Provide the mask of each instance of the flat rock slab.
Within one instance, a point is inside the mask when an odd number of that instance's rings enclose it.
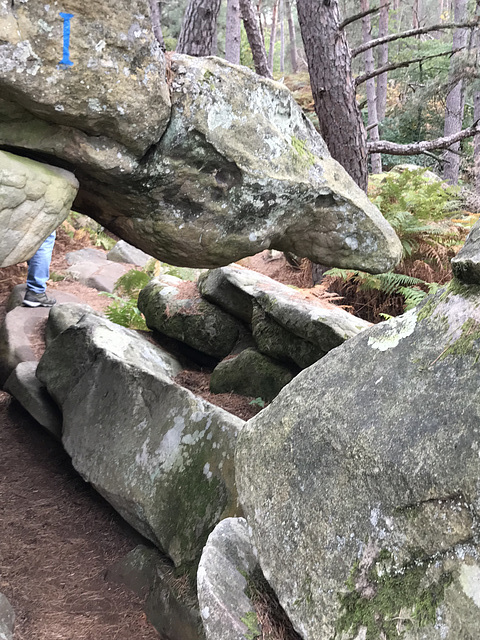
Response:
[[[103,259],[98,261],[91,261],[76,262],[65,272],[75,280],[91,288],[101,291],[112,293],[118,279],[123,275],[128,272],[130,268],[124,265]]]
[[[60,406],[63,414],[63,443],[77,471],[99,491],[129,523],[171,557],[177,566],[192,567],[198,560],[206,538],[220,519],[237,511],[233,456],[236,438],[244,423],[238,418],[196,396],[173,382],[166,372],[165,356],[145,339],[106,320],[92,316],[84,316],[81,321],[60,334],[48,347],[38,367],[37,375]]]
[[[451,261],[452,270],[455,276],[460,280],[469,284],[480,284],[480,221],[477,221],[468,235],[464,245],[457,254]]]
[[[259,556],[259,563],[297,631],[306,639],[340,638],[346,640],[375,637],[439,640],[457,640],[477,637],[480,626],[480,550],[477,519],[480,511],[479,482],[480,372],[480,286],[454,282],[426,299],[417,309],[370,328],[337,348],[295,378],[266,409],[250,420],[240,434],[236,450],[236,477],[238,490]]]
[[[247,521],[243,518],[228,518],[221,521],[210,535],[202,553],[197,575],[197,586],[200,609],[207,640],[247,640],[261,636],[252,602],[246,594],[248,587],[246,577],[251,575],[258,563],[255,549],[249,537]]]
[[[13,609],[6,597],[0,592],[0,640],[13,640],[13,635],[15,619],[15,614]]]
[[[21,362],[9,376],[4,386],[4,390],[11,394],[35,420],[56,438],[61,440],[62,428],[62,418],[61,413],[45,388],[36,377],[36,371],[38,362]]]
[[[78,189],[78,182],[73,173],[59,168],[41,163],[0,150],[0,226],[1,230],[0,241],[0,267],[5,267],[25,261],[31,258],[46,238],[66,219]],[[2,21],[0,5],[0,26]]]
[[[111,261],[135,265],[137,266],[144,267],[152,258],[152,257],[139,249],[129,244],[123,240],[121,240],[107,253],[107,259]]]
[[[26,284],[19,284],[14,287],[6,303],[6,311],[9,312],[19,306],[22,306],[26,290]],[[55,292],[49,292],[50,295],[56,299],[58,305],[65,303],[74,303],[80,301],[75,295],[65,292],[55,290]]]

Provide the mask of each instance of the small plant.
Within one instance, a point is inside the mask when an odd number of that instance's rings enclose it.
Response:
[[[258,397],[249,402],[249,405],[252,405],[260,407],[262,410],[265,406],[265,401],[260,397]]]
[[[137,306],[138,297],[141,290],[146,286],[153,276],[154,265],[150,261],[143,270],[131,269],[117,280],[113,293],[103,293],[113,300],[105,312],[108,319],[122,326],[138,330],[148,330],[143,316]]]

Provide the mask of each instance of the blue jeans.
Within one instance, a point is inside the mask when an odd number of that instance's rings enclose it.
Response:
[[[43,294],[46,290],[46,283],[49,277],[49,272],[51,259],[56,235],[55,230],[43,243],[28,262],[27,289],[37,294]]]

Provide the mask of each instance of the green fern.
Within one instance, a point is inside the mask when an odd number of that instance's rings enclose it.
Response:
[[[109,320],[124,327],[139,330],[148,330],[145,320],[143,316],[137,307],[137,300],[133,298],[127,299],[111,294],[103,293],[114,300],[105,310],[105,314]]]
[[[122,296],[138,298],[139,292],[148,284],[152,277],[149,273],[143,270],[131,269],[117,280],[115,284],[114,291]]]

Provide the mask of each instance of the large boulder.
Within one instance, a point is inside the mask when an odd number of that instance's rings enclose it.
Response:
[[[480,221],[477,221],[471,230],[463,246],[455,257],[451,261],[452,271],[457,278],[469,284],[480,284]]]
[[[142,156],[152,144],[158,142],[168,122],[170,111],[170,101],[165,76],[165,63],[164,56],[153,33],[147,0],[103,0],[98,3],[86,3],[81,0],[65,0],[60,6],[47,3],[18,2],[13,4],[10,0],[0,0],[0,83],[3,98],[17,103],[42,120],[79,130],[93,136],[106,137],[124,146],[138,156]],[[69,47],[64,37],[64,25],[70,27]]]
[[[8,153],[0,150],[0,226],[1,230],[0,241],[0,267],[5,267],[30,259],[45,239],[60,225],[67,216],[78,189],[78,182],[71,172]]]
[[[169,376],[164,354],[146,340],[95,316],[84,316],[82,320],[59,335],[48,347],[39,364],[37,375],[60,406],[63,414],[63,444],[78,472],[102,494],[130,524],[172,558],[176,565],[189,569],[198,561],[205,539],[220,519],[237,512],[236,490],[234,481],[233,452],[237,435],[243,425],[243,421],[198,397],[173,382]]]
[[[412,640],[465,640],[477,637],[480,624],[480,547],[478,535],[480,459],[478,437],[480,421],[480,390],[477,378],[480,342],[480,287],[454,283],[426,300],[420,308],[369,329],[326,355],[323,359],[298,375],[279,395],[270,406],[247,423],[240,436],[236,452],[236,475],[240,498],[258,550],[261,567],[299,633],[305,640],[397,638]]]

